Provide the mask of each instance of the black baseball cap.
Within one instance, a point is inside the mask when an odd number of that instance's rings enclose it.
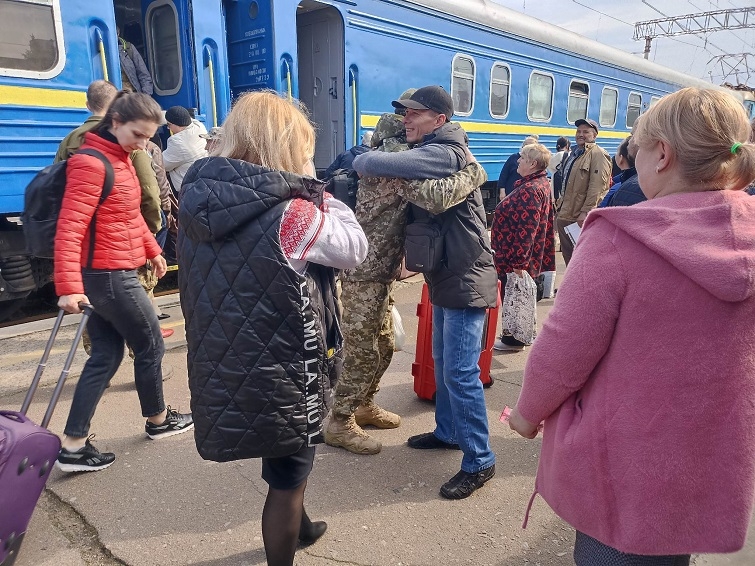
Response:
[[[597,122],[591,119],[579,119],[575,121],[575,127],[578,127],[582,125],[586,125],[590,127],[595,130],[596,134],[597,133],[599,132],[599,128]]]
[[[408,108],[419,110],[423,110],[428,109],[445,115],[449,121],[454,113],[454,107],[452,97],[441,86],[434,85],[422,87],[416,90],[409,98],[392,101],[392,106],[397,109]]]

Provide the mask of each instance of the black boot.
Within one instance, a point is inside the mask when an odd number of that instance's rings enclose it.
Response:
[[[312,522],[305,511],[303,511],[302,516],[300,530],[298,538],[299,544],[303,546],[307,546],[316,542],[327,530],[327,523],[323,521],[318,521]]]

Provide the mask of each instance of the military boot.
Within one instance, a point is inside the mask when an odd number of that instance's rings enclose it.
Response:
[[[324,436],[325,443],[331,446],[343,448],[353,453],[363,455],[369,455],[379,453],[382,447],[381,443],[366,433],[361,427],[356,424],[354,415],[347,418],[332,415]]]
[[[371,402],[367,402],[359,406],[355,412],[355,420],[357,425],[362,426],[371,425],[377,428],[384,429],[388,429],[397,428],[400,424],[401,419],[399,415],[388,411]]]

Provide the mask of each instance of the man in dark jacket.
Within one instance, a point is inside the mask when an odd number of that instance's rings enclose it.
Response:
[[[328,179],[336,171],[340,169],[352,169],[352,164],[355,157],[365,152],[370,150],[373,133],[372,131],[368,131],[363,134],[360,145],[357,145],[339,154],[332,164],[326,169],[322,176],[323,179]]]
[[[451,96],[440,85],[419,88],[411,97],[392,102],[397,109],[407,109],[404,119],[407,141],[415,146],[411,150],[397,153],[369,152],[354,159],[354,169],[361,175],[398,178],[394,185],[397,193],[412,203],[411,217],[434,222],[439,226],[447,250],[451,250],[433,270],[425,274],[433,307],[433,353],[436,381],[436,431],[411,437],[407,444],[414,449],[461,449],[464,453],[460,472],[442,486],[440,492],[443,497],[456,500],[467,497],[495,475],[495,456],[490,448],[486,408],[478,363],[486,309],[496,303],[497,281],[486,226],[481,194],[478,187],[459,199],[449,200],[447,193],[419,194],[400,179],[441,179],[461,170],[472,157],[468,152],[466,135],[459,125],[449,122],[454,110]]]

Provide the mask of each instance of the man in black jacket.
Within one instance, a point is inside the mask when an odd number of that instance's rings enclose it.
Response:
[[[336,171],[340,169],[344,169],[348,170],[352,169],[352,164],[355,157],[365,152],[369,151],[373,133],[372,131],[368,131],[363,134],[360,145],[357,145],[339,154],[332,164],[326,169],[322,176],[322,179],[328,179]]]
[[[443,497],[456,500],[467,497],[495,475],[495,456],[490,448],[486,410],[478,363],[486,309],[496,303],[497,281],[485,221],[485,214],[479,187],[459,200],[450,203],[444,194],[419,194],[406,183],[396,181],[396,193],[411,202],[411,216],[416,220],[430,218],[439,225],[447,252],[433,271],[425,274],[433,307],[433,353],[436,381],[436,427],[434,431],[411,437],[407,444],[414,449],[461,449],[464,453],[460,472],[442,486],[440,492]],[[354,169],[361,175],[407,179],[442,179],[462,169],[472,157],[468,152],[466,135],[459,125],[449,122],[453,114],[453,103],[449,94],[438,85],[419,88],[411,97],[392,102],[397,109],[405,109],[406,140],[415,147],[408,151],[393,153],[371,152],[360,155],[353,162]]]

